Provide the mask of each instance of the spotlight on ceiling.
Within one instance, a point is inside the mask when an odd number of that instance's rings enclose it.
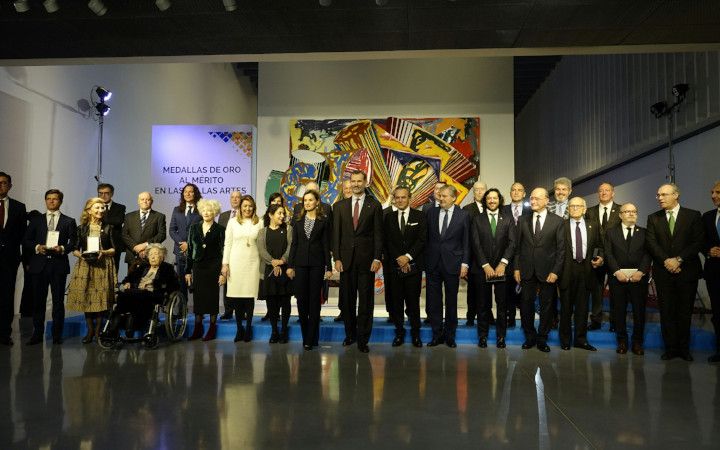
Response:
[[[13,3],[15,9],[17,13],[27,12],[30,8],[28,0],[15,0]]]
[[[171,7],[171,1],[169,0],[156,0],[155,3],[156,7],[161,11],[165,11]]]
[[[659,118],[665,114],[667,110],[667,102],[663,101],[659,101],[651,106],[650,109],[652,114],[657,118]]]
[[[376,5],[379,6],[386,6],[389,2],[389,0],[375,0]]]
[[[222,0],[225,10],[229,12],[234,11],[237,9],[237,4],[236,0]]]
[[[58,5],[56,0],[43,0],[43,5],[45,9],[48,13],[53,13],[59,10],[59,5]]]
[[[689,89],[689,85],[685,83],[678,83],[680,84],[675,84],[672,88],[672,94],[679,99],[684,99]]]
[[[110,111],[110,106],[104,103],[98,103],[94,106],[100,116],[107,116]]]
[[[101,86],[96,86],[95,91],[100,101],[101,102],[105,102],[109,100],[112,96],[112,92],[105,88]]]
[[[102,0],[90,0],[88,3],[88,8],[94,13],[99,16],[104,16],[107,12],[107,8],[104,4]]]
[[[319,0],[319,4],[322,6],[326,7],[331,5],[332,4],[332,0]]]

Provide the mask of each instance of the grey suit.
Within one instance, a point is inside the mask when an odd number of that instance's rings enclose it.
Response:
[[[129,266],[135,263],[138,256],[133,250],[134,246],[141,243],[162,243],[166,238],[166,220],[165,215],[154,210],[150,210],[144,227],[141,227],[141,220],[140,211],[137,210],[126,214],[122,231],[122,240],[126,249],[125,261]]]

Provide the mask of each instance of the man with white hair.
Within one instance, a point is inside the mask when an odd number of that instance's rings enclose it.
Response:
[[[149,192],[142,192],[138,194],[137,202],[140,209],[131,212],[125,215],[122,231],[122,240],[126,249],[125,261],[129,268],[136,263],[138,258],[145,259],[147,246],[152,243],[162,243],[166,238],[166,219],[165,215],[156,211],[152,210],[153,198]]]

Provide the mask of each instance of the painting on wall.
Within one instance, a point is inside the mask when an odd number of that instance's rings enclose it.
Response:
[[[289,124],[289,166],[275,168],[267,182],[278,188],[291,208],[299,201],[305,183],[316,180],[321,186],[322,202],[334,204],[342,196],[342,182],[356,169],[368,174],[370,193],[383,204],[388,204],[391,191],[395,186],[407,186],[412,192],[411,207],[419,207],[429,199],[438,179],[454,186],[458,191],[458,205],[467,194],[477,177],[480,145],[479,118],[403,118],[391,117],[384,119],[292,119]]]

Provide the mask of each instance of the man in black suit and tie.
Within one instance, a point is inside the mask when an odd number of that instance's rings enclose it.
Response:
[[[338,198],[332,206],[332,210],[334,211],[338,203],[344,199],[352,197],[352,189],[349,178],[342,181],[342,197]],[[334,322],[344,322],[342,311],[343,306],[344,302],[340,296],[338,302],[338,306],[339,314],[334,318]]]
[[[396,187],[393,193],[395,211],[389,211],[384,218],[384,268],[386,281],[390,279],[392,299],[388,303],[393,306],[392,316],[396,330],[392,346],[403,345],[405,336],[403,305],[410,321],[412,344],[416,347],[423,347],[420,338],[420,314],[419,303],[424,265],[424,253],[427,235],[426,215],[409,207],[411,195],[409,187]]]
[[[604,240],[607,230],[619,224],[621,220],[619,213],[621,205],[614,202],[614,186],[608,182],[602,182],[598,188],[598,204],[587,209],[586,217],[600,225],[601,236]],[[590,314],[590,322],[588,325],[588,330],[597,330],[601,328],[603,312],[602,310],[603,294],[606,281],[606,275],[608,275],[608,265],[603,265],[594,270],[596,280],[592,287],[592,304]],[[609,319],[611,332],[615,330],[613,299],[611,294],[610,299],[610,310]]]
[[[113,257],[115,261],[115,269],[118,270],[121,253],[125,250],[122,239],[122,228],[126,213],[126,206],[112,201],[114,194],[114,186],[108,183],[100,183],[97,187],[98,196],[105,202],[106,210],[103,220],[104,223],[113,225],[113,230],[112,237],[116,247],[115,252]]]
[[[50,286],[52,301],[52,336],[54,344],[62,344],[62,336],[65,316],[64,303],[64,294],[67,276],[70,271],[68,256],[75,248],[77,236],[75,220],[61,213],[59,209],[63,202],[63,193],[55,188],[45,192],[46,214],[33,216],[24,235],[23,250],[30,256],[28,273],[33,282],[33,333],[26,345],[35,345],[42,342],[45,328],[45,318],[48,290]]]
[[[532,213],[529,202],[525,201],[526,192],[523,184],[519,182],[514,182],[511,186],[510,193],[511,203],[502,207],[502,212],[507,216],[513,217],[514,223],[517,227],[520,216]],[[507,328],[515,328],[516,324],[516,310],[520,307],[521,303],[520,285],[514,281],[514,278],[510,277],[506,282],[506,290]],[[511,275],[514,273],[514,258],[511,258],[509,266],[506,268],[506,272]]]
[[[185,279],[188,243],[187,242],[190,227],[193,223],[202,221],[196,206],[202,195],[196,184],[188,183],[183,188],[180,198],[180,204],[173,209],[169,230],[170,237],[174,242],[174,249],[176,272],[178,276],[181,291],[187,298],[188,292],[188,288]]]
[[[506,286],[506,269],[515,254],[516,227],[511,215],[505,213],[502,208],[504,200],[498,189],[490,188],[484,195],[483,200],[484,212],[473,217],[471,224],[471,242],[473,250],[471,267],[472,279],[479,297],[478,335],[479,339],[478,346],[486,349],[490,321],[493,287],[494,289],[497,308],[496,331],[497,335],[496,344],[498,348],[505,348],[505,341],[507,320],[505,300],[507,291]]]
[[[240,212],[240,207],[242,195],[240,191],[233,191],[230,195],[230,210],[220,213],[218,220],[218,224],[226,228],[230,219],[235,219]],[[227,286],[223,285],[222,289],[224,313],[220,316],[220,320],[233,320],[233,309],[227,304],[226,294]]]
[[[466,278],[469,269],[470,255],[470,218],[467,212],[455,206],[457,191],[453,186],[447,185],[440,189],[439,195],[440,207],[431,209],[427,214],[428,236],[426,255],[426,300],[430,314],[433,338],[426,346],[433,347],[445,342],[448,347],[456,348],[455,338],[457,325],[457,297],[460,278]],[[443,323],[443,285],[445,290],[445,319]]]
[[[467,282],[467,291],[466,302],[467,306],[466,317],[466,326],[474,326],[474,322],[478,315],[479,295],[475,288],[476,284],[474,278],[475,274],[473,270],[469,270]],[[482,181],[476,181],[473,185],[473,201],[462,208],[467,211],[470,216],[469,220],[471,224],[476,216],[482,214],[484,210],[483,199],[484,195],[487,190],[487,184]],[[473,259],[472,253],[474,246],[472,241],[473,237],[471,232],[470,236],[471,244],[471,262]],[[494,319],[490,310],[490,319],[492,324],[494,324]],[[490,304],[487,308],[491,308]]]
[[[564,222],[564,234],[565,246],[564,265],[559,281],[561,292],[560,300],[561,304],[559,332],[562,350],[570,350],[572,339],[572,345],[577,348],[592,351],[597,351],[587,340],[587,330],[588,300],[596,279],[593,270],[603,264],[603,243],[598,223],[592,219],[584,218],[586,210],[586,201],[580,197],[574,197],[568,201],[569,220]],[[574,316],[574,336],[572,335],[571,320]]]
[[[516,282],[521,283],[522,291],[521,320],[526,339],[522,346],[523,349],[529,349],[536,345],[540,351],[549,352],[550,348],[547,344],[547,338],[552,325],[553,305],[557,290],[556,283],[563,267],[565,248],[564,221],[560,216],[550,213],[547,208],[549,199],[547,191],[543,188],[536,188],[531,192],[530,201],[533,214],[521,217],[518,223],[518,247],[516,251],[514,276]],[[538,288],[540,292],[540,321],[538,330],[534,327],[535,299]]]
[[[335,268],[340,274],[340,298],[344,302],[342,311],[344,318],[346,336],[343,342],[344,347],[351,345],[357,341],[358,350],[366,354],[369,350],[368,343],[372,329],[374,302],[374,284],[375,274],[380,268],[383,248],[382,237],[382,207],[379,202],[365,193],[367,182],[366,173],[355,170],[351,175],[350,180],[353,193],[352,197],[344,199],[336,204],[333,222],[333,238],[332,247],[335,260]],[[359,296],[359,301],[356,314],[356,304]]]
[[[704,245],[704,232],[700,212],[679,206],[680,192],[675,184],[664,184],[658,188],[657,195],[658,203],[662,209],[648,216],[646,244],[653,260],[653,277],[656,284],[661,323],[661,329],[666,351],[660,356],[664,360],[680,357],[687,361],[693,361],[689,346],[692,309],[702,269],[699,255]]]
[[[393,316],[395,310],[392,302],[394,298],[393,289],[393,278],[388,275],[387,270],[388,270],[385,263],[386,255],[383,255],[383,263],[384,289],[385,307],[388,314],[387,323],[395,323]],[[383,225],[387,215],[393,214],[397,211],[397,207],[395,205],[394,193],[390,193],[390,205],[382,210],[383,218]]]
[[[632,343],[631,352],[636,355],[644,355],[643,347],[645,322],[645,306],[647,295],[651,258],[646,248],[646,230],[636,225],[638,214],[637,208],[632,203],[627,203],[619,207],[619,214],[621,218],[621,224],[607,229],[605,233],[605,249],[606,261],[610,278],[609,283],[611,295],[614,300],[614,313],[617,342],[616,352],[620,354],[626,354],[628,349],[626,320],[628,303],[632,304],[633,326]]]
[[[708,363],[716,363],[720,362],[720,180],[712,187],[711,194],[711,198],[715,208],[703,214],[702,220],[705,232],[705,243],[703,251],[705,255],[704,276],[708,292],[710,297],[712,310],[712,321],[716,338],[716,353],[708,358]]]
[[[125,245],[126,251],[125,261],[128,265],[128,273],[133,265],[139,262],[137,258],[146,259],[146,250],[149,244],[156,243],[162,243],[166,238],[166,219],[165,215],[156,211],[152,210],[153,198],[149,192],[141,192],[138,196],[137,202],[140,209],[129,213],[125,217],[122,229],[122,241]]]
[[[17,270],[21,260],[21,246],[27,224],[26,219],[26,209],[24,204],[8,197],[8,193],[12,187],[12,180],[10,175],[4,172],[0,172],[0,344],[10,346],[14,345],[11,336],[11,327],[14,316],[14,301]]]

